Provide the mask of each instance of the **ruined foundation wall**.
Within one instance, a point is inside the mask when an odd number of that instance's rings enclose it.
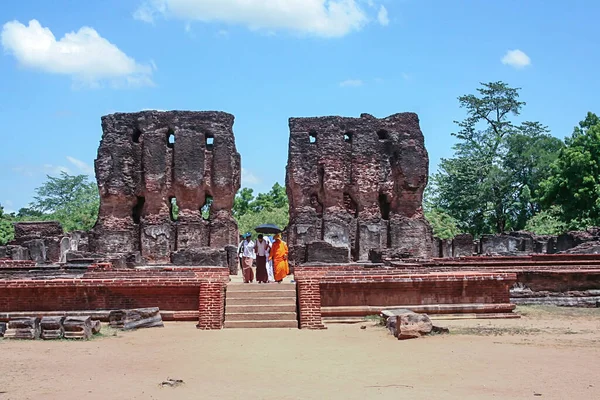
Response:
[[[431,256],[432,238],[431,228],[423,216],[422,199],[428,176],[428,158],[417,114],[403,113],[379,119],[364,113],[360,118],[329,117],[313,118],[293,118],[289,119],[290,135],[286,183],[290,207],[290,223],[287,230],[291,262],[298,264],[310,259],[311,246],[321,252],[323,246],[331,248],[330,254],[336,254],[335,259],[328,262],[368,261],[372,252],[389,251],[402,257],[427,257]],[[314,242],[323,242],[318,246],[308,245]]]
[[[102,117],[103,134],[95,164],[96,175],[100,194],[100,206],[98,220],[90,236],[90,251],[102,253],[139,253],[146,263],[170,263],[172,253],[192,249],[224,249],[226,245],[237,244],[238,228],[232,216],[234,197],[240,186],[240,156],[236,149],[233,131],[234,116],[223,112],[150,111],[135,113],[118,113]],[[204,206],[210,206],[210,216],[207,220],[201,215]],[[173,217],[173,200],[178,208],[177,221]]]

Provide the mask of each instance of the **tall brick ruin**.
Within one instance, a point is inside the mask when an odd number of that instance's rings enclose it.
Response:
[[[290,223],[287,230],[291,261],[295,263],[318,261],[342,262],[375,260],[385,254],[395,257],[430,257],[432,246],[432,231],[422,213],[422,199],[428,176],[428,158],[417,114],[412,113],[399,113],[380,120],[366,113],[357,118],[334,117],[294,118],[289,119],[290,137],[286,182],[290,208]]]
[[[205,249],[202,261],[210,265],[219,265],[209,249],[219,249],[223,254],[225,246],[237,244],[238,228],[232,216],[234,197],[240,186],[240,156],[236,149],[233,131],[234,116],[223,112],[149,111],[134,113],[118,113],[102,117],[103,135],[94,165],[100,194],[100,206],[98,220],[90,235],[90,250],[99,253],[140,255],[143,263],[184,263],[191,260],[188,254]],[[207,219],[203,218],[202,208],[209,209],[210,215]],[[174,203],[178,209],[178,217],[174,218]]]

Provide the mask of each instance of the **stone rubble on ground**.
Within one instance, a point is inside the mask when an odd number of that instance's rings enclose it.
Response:
[[[114,310],[109,313],[109,326],[112,328],[126,330],[155,327],[162,327],[164,326],[160,312],[158,307],[151,308],[146,308],[123,310]]]
[[[406,309],[388,309],[381,312],[382,317],[386,319],[386,327],[390,332],[393,335],[400,340],[419,338],[434,333],[449,333],[448,328],[438,327],[434,326],[427,314],[422,314]]]

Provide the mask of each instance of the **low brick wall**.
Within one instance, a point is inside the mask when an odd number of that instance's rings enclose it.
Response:
[[[228,268],[216,267],[203,267],[201,268],[165,268],[161,270],[142,271],[133,270],[85,273],[80,279],[26,279],[0,280],[0,315],[17,312],[27,312],[36,313],[68,311],[91,311],[127,308],[158,307],[174,319],[187,319],[191,316],[198,316],[198,329],[220,329],[223,325],[225,284],[230,280]]]
[[[516,273],[493,273],[463,272],[424,274],[409,274],[393,268],[366,268],[362,266],[318,266],[302,265],[295,268],[295,279],[297,283],[300,319],[300,328],[323,329],[322,312],[324,308],[328,309],[328,316],[335,316],[335,308],[340,308],[340,315],[344,315],[352,307],[360,307],[366,309],[415,305],[426,306],[434,312],[480,312],[484,313],[509,312],[515,307],[510,304],[509,289],[516,281]],[[440,305],[454,305],[451,307],[436,307]]]

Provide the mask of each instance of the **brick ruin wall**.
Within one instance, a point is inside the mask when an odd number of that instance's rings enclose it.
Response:
[[[519,231],[502,234],[484,235],[476,241],[471,234],[461,234],[451,239],[441,239],[433,237],[432,258],[451,258],[477,255],[486,256],[518,256],[534,254],[600,254],[600,227],[591,227],[584,231],[571,231],[558,235],[537,235],[531,232]]]
[[[295,274],[298,290],[300,328],[323,329],[323,317],[378,315],[382,308],[409,307],[418,312],[425,312],[433,314],[469,313],[505,315],[512,312],[515,306],[510,303],[509,289],[516,281],[515,273],[460,273],[418,274],[408,275],[391,268],[366,268],[362,266],[342,265],[322,266],[305,264],[296,267]]]
[[[236,149],[233,131],[234,116],[221,112],[187,112],[181,111],[163,112],[150,111],[130,114],[120,113],[102,117],[103,134],[95,164],[96,175],[100,194],[100,206],[98,220],[90,235],[89,242],[90,251],[101,253],[124,253],[139,254],[145,263],[171,263],[173,257],[182,263],[207,260],[214,263],[224,258],[194,255],[200,248],[210,255],[209,249],[222,250],[238,243],[238,227],[232,216],[232,209],[235,195],[240,186],[240,156]],[[202,216],[202,207],[210,207],[208,220]],[[178,207],[178,217],[174,220],[173,203]]]
[[[159,307],[165,320],[197,320],[199,329],[220,329],[223,325],[225,286],[229,279],[227,269],[219,267],[204,267],[202,268],[183,268],[148,271],[137,271],[131,270],[108,272],[89,272],[76,279],[0,279],[0,320],[7,320],[12,315],[22,314],[41,316],[59,312],[96,311],[129,308]]]
[[[359,118],[330,117],[312,118],[293,118],[289,120],[290,133],[286,183],[290,209],[290,221],[287,231],[287,238],[290,249],[290,260],[297,265],[306,262],[333,262],[368,261],[377,253],[386,253],[394,257],[431,257],[432,231],[422,213],[422,198],[428,175],[428,158],[417,114],[403,113],[380,119],[364,114]]]

